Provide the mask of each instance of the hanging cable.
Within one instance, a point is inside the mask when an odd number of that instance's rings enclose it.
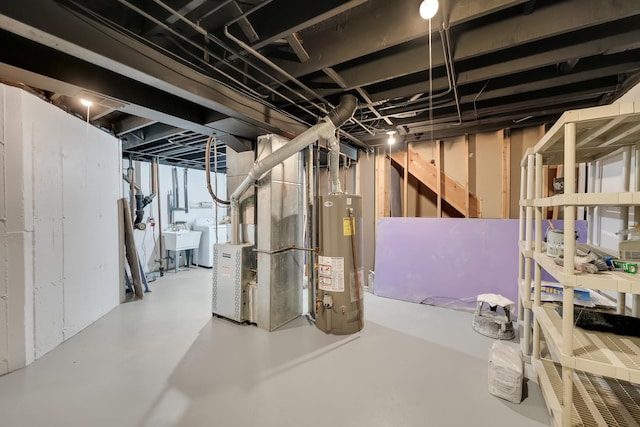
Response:
[[[210,155],[211,145],[214,138],[213,136],[210,136],[207,141],[206,149],[205,154],[205,160],[206,176],[207,188],[211,196],[215,203],[223,205],[230,205],[230,201],[221,199],[217,197],[213,190],[211,186],[210,171]]]
[[[429,112],[430,134],[430,139],[433,144],[433,138],[433,95],[432,66],[432,23],[430,18],[428,21],[428,39],[429,61]]]

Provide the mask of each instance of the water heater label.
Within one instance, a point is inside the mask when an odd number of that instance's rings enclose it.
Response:
[[[333,257],[319,256],[319,287],[321,290],[333,292],[344,292],[344,257]]]
[[[333,206],[333,202],[329,201],[325,201],[324,204],[325,207],[329,208]]]
[[[356,218],[350,217],[343,217],[343,236],[350,236],[354,234],[355,223],[354,220]]]

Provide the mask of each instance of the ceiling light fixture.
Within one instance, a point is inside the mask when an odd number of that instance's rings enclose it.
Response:
[[[424,20],[428,20],[428,43],[429,65],[429,105],[428,107],[429,117],[430,139],[432,144],[432,149],[435,145],[433,130],[433,81],[432,42],[432,23],[431,18],[433,18],[437,12],[439,7],[438,0],[423,0],[419,8],[420,15]],[[432,152],[432,158],[431,163],[435,165],[435,160]],[[440,207],[438,204],[438,216],[440,216]]]
[[[387,141],[389,145],[393,145],[395,142],[395,137],[396,131],[388,131],[387,134],[389,136]]]
[[[419,8],[419,12],[421,17],[425,20],[429,20],[433,18],[437,12],[439,7],[439,3],[438,0],[423,0]]]
[[[87,107],[86,122],[86,134],[88,135],[90,113],[90,109],[93,103],[93,102],[83,98],[82,99],[81,97],[80,102],[83,106]]]

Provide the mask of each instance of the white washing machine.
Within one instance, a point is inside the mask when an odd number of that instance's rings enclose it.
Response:
[[[214,245],[216,242],[216,233],[215,218],[196,218],[192,228],[195,231],[201,231],[201,236],[198,265],[212,268],[213,266]],[[218,227],[218,243],[223,243],[227,242],[227,229],[226,224],[220,224]]]

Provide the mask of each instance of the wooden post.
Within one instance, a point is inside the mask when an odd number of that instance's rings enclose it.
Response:
[[[441,140],[435,141],[436,147],[436,184],[437,206],[436,204],[437,212],[437,217],[440,218],[442,217],[442,149]]]
[[[511,135],[510,129],[505,129],[503,132],[502,157],[502,218],[506,219],[510,218],[510,177],[510,157]]]
[[[470,188],[469,165],[469,135],[465,133],[464,140],[464,144],[465,146],[464,151],[465,175],[465,180],[464,185],[465,189],[464,208],[464,214],[466,218],[470,218],[470,207],[469,209],[470,201]]]
[[[376,218],[388,216],[390,203],[388,195],[388,190],[389,172],[387,168],[388,165],[386,159],[386,155],[384,147],[377,149],[376,160]]]
[[[408,218],[408,189],[409,167],[409,145],[408,141],[405,145],[405,161],[404,165],[403,198],[403,216]]]

